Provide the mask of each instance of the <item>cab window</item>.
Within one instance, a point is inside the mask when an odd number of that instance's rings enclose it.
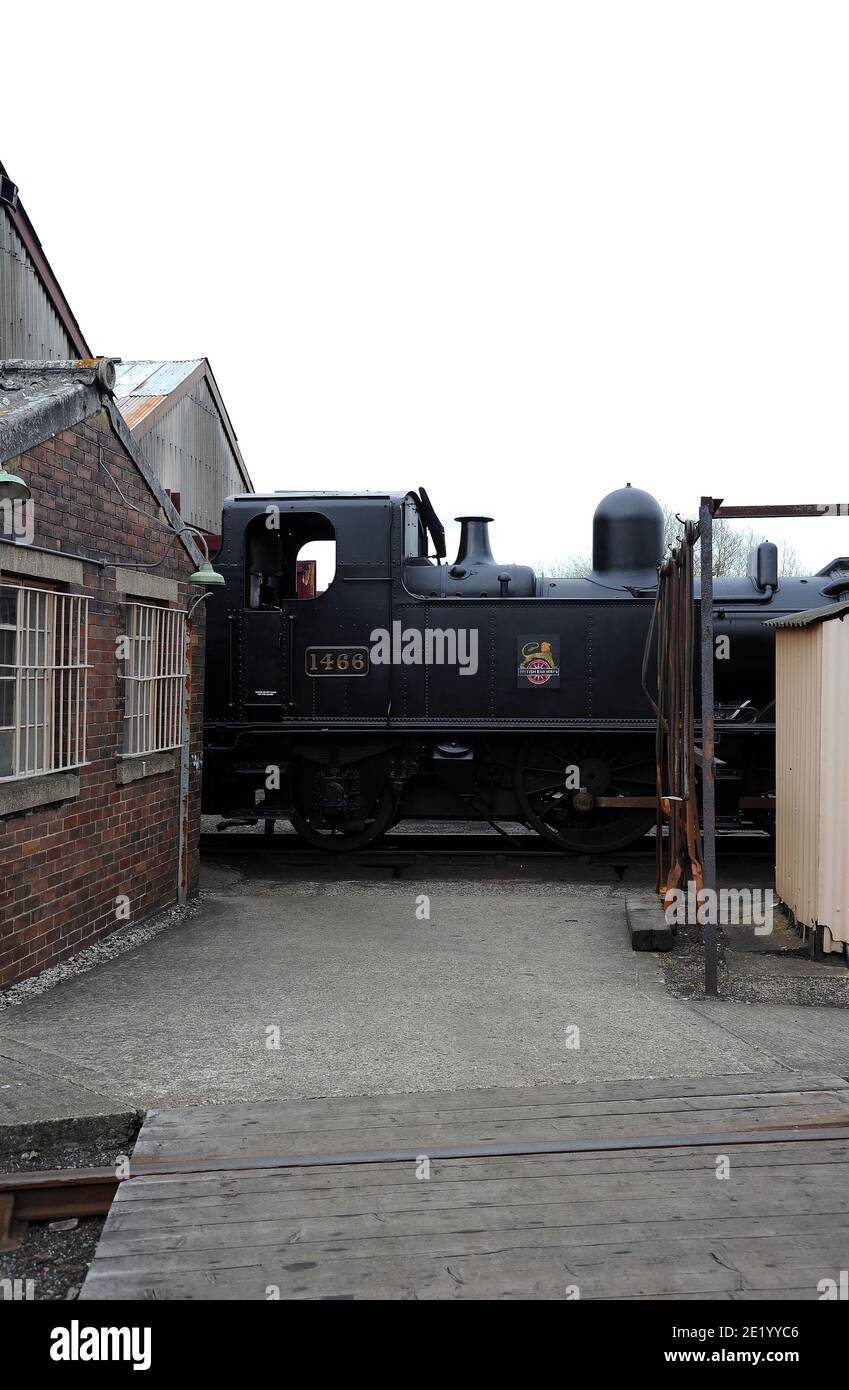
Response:
[[[332,583],[336,566],[336,541],[334,528],[328,518],[316,513],[290,513],[271,506],[251,520],[245,531],[245,604],[251,610],[279,609],[287,602],[299,599],[307,600],[320,596]]]

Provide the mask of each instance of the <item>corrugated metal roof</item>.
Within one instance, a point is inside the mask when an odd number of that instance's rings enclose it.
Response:
[[[767,620],[762,625],[777,628],[801,628],[842,616],[849,613],[849,601],[842,601],[833,604],[788,615],[784,617]]]
[[[116,379],[115,394],[118,405],[130,429],[134,430],[155,410],[190,376],[202,365],[204,359],[162,361],[146,360],[124,362],[116,366]]]
[[[204,359],[162,361],[158,360],[130,361],[116,365],[116,381],[115,394],[118,399],[133,396],[167,396],[201,365]]]
[[[126,422],[131,431],[139,424],[154,410],[168,398],[164,396],[150,396],[140,395],[119,398],[117,403]]]

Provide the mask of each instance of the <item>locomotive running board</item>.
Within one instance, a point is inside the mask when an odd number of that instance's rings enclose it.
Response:
[[[625,808],[635,808],[654,809],[656,805],[656,797],[640,796],[605,797],[601,796],[592,798],[594,807],[627,809]],[[739,798],[739,805],[741,809],[755,809],[764,808],[775,809],[776,802],[774,796],[768,795],[748,796]]]

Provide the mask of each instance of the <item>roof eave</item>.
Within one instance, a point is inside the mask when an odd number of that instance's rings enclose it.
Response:
[[[801,629],[813,626],[836,618],[843,621],[849,613],[849,600],[842,600],[835,603],[818,608],[806,610],[776,618],[765,620],[762,625],[777,629]]]

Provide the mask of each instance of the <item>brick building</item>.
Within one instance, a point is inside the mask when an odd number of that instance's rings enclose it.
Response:
[[[114,399],[114,363],[100,361],[0,362],[0,510],[0,987],[34,974],[118,928],[188,896],[196,888],[199,822],[204,609],[203,584],[189,579],[205,560],[129,431]],[[24,501],[18,478],[32,494]]]

